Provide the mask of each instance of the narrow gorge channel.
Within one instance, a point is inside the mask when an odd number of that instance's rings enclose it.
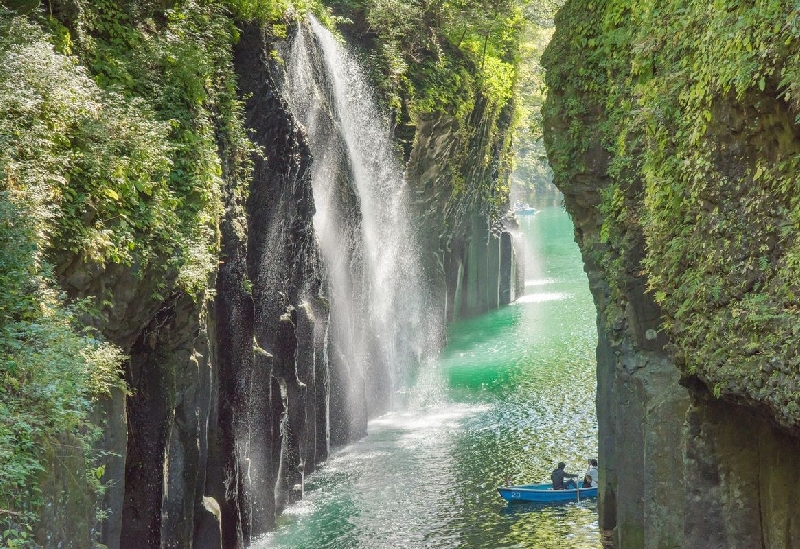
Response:
[[[585,0],[420,1],[370,0],[4,0],[0,12],[0,547],[19,549],[383,549],[541,547],[548,549],[795,549],[800,547],[800,521],[793,505],[800,487],[800,66],[800,12],[792,2]],[[496,485],[544,480],[559,460],[576,473],[595,455],[599,462],[597,499],[553,507],[505,506]],[[509,204],[534,197],[535,216],[510,219]]]
[[[517,483],[544,481],[556,462],[563,459],[571,471],[583,472],[586,458],[597,453],[597,423],[595,411],[595,349],[597,341],[593,305],[569,218],[556,199],[538,205],[536,216],[520,219],[519,246],[525,252],[526,293],[509,306],[472,319],[456,322],[449,331],[449,344],[437,357],[426,362],[409,393],[407,406],[370,420],[367,438],[338,450],[307,480],[304,500],[287,508],[275,531],[253,544],[252,549],[330,549],[339,547],[375,549],[434,547],[438,549],[536,547],[552,549],[600,548],[596,500],[551,506],[517,504],[509,506],[497,495],[496,486],[503,483],[507,473]]]

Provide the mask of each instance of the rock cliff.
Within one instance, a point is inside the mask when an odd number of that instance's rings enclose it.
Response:
[[[124,372],[130,393],[117,396],[104,405],[106,426],[102,449],[115,453],[106,467],[104,480],[109,481],[101,539],[109,547],[245,547],[253,537],[270,529],[281,510],[297,494],[294,488],[329,453],[330,381],[325,351],[328,310],[321,296],[322,277],[312,224],[313,200],[308,170],[311,159],[303,131],[291,117],[274,81],[275,67],[268,38],[257,25],[243,28],[233,61],[245,107],[245,124],[257,146],[249,188],[243,193],[237,148],[220,133],[219,150],[222,168],[224,214],[220,221],[220,257],[208,297],[190,295],[176,288],[166,299],[156,299],[151,284],[162,284],[155,276],[138,277],[124,269],[87,269],[79,263],[61,267],[62,284],[73,296],[99,295],[101,288],[110,299],[110,321],[99,326],[109,338],[130,353]],[[88,542],[68,533],[53,540],[52,522],[47,515],[49,543],[81,548]],[[74,507],[63,512],[62,521],[72,520],[84,512]]]
[[[711,10],[694,2],[671,2],[655,8],[636,2],[599,3],[571,0],[559,11],[554,37],[544,57],[550,91],[545,109],[545,139],[557,186],[564,192],[598,311],[598,399],[600,482],[600,526],[617,548],[787,548],[800,546],[800,523],[792,512],[788,494],[797,489],[798,446],[796,345],[794,332],[796,279],[793,269],[796,199],[794,166],[798,150],[794,72],[787,70],[796,55],[790,46],[797,42],[796,14],[774,2],[758,8],[739,4]],[[735,24],[746,43],[717,31]]]
[[[47,467],[36,478],[42,493],[35,539],[46,547],[171,548],[241,548],[272,527],[286,505],[301,495],[304,477],[327,457],[332,445],[347,444],[365,433],[368,415],[381,411],[370,388],[390,381],[355,379],[357,390],[344,395],[349,359],[338,344],[336,301],[330,299],[330,266],[324,263],[312,220],[315,210],[311,173],[315,160],[307,132],[293,115],[282,84],[287,69],[275,55],[277,39],[259,23],[236,23],[221,6],[154,2],[89,3],[68,0],[52,2],[50,23],[58,37],[45,38],[34,12],[31,22],[0,10],[4,30],[16,26],[40,39],[22,67],[36,75],[44,50],[65,76],[91,89],[96,102],[80,110],[76,125],[45,132],[71,155],[69,162],[53,162],[53,170],[75,169],[52,177],[53,213],[45,222],[60,224],[38,243],[53,271],[45,273],[71,302],[91,303],[92,310],[79,320],[125,353],[121,372],[126,384],[97,399],[90,419],[101,435],[74,441],[77,432],[49,439],[40,459]],[[419,124],[408,170],[431,240],[421,243],[430,261],[430,281],[437,289],[431,313],[438,320],[478,313],[507,303],[515,297],[516,266],[509,231],[499,224],[492,200],[507,145],[500,130],[487,139],[486,126],[508,125],[511,106],[494,112],[478,106],[469,121],[430,116]],[[136,106],[121,125],[149,124],[152,133],[131,138],[111,120],[100,123],[104,101],[125,103],[123,96]],[[40,166],[14,149],[2,156],[3,166],[22,166],[36,175]],[[359,215],[358,198],[342,184],[339,197],[345,214]],[[38,82],[43,91],[21,82],[32,97],[46,96],[50,82]],[[53,106],[53,121],[75,109],[67,103]],[[150,159],[136,156],[137,149],[164,145]],[[349,267],[358,270],[360,247],[349,250]],[[353,167],[342,165],[336,183],[345,182]],[[3,56],[18,46],[9,39],[0,49]],[[356,416],[345,411],[345,400],[355,400]],[[106,489],[85,480],[87,469]],[[81,449],[82,440],[94,440],[94,448]],[[4,524],[19,525],[13,514]]]
[[[479,102],[468,121],[458,120],[443,114],[430,114],[417,121],[415,138],[408,165],[407,176],[416,196],[416,203],[423,225],[423,247],[428,253],[427,274],[442,307],[443,318],[449,321],[482,313],[508,304],[523,293],[521,276],[524,266],[519,263],[512,236],[516,224],[513,219],[499,217],[496,204],[491,201],[495,184],[508,179],[509,174],[501,159],[507,151],[507,134],[511,105],[506,105],[506,111],[494,112]],[[494,133],[486,130],[491,127],[500,128]]]

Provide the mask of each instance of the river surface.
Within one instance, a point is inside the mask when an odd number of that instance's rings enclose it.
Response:
[[[253,549],[431,549],[503,548],[600,549],[596,499],[557,505],[525,504],[506,505],[495,490],[509,475],[512,483],[545,482],[558,461],[566,461],[568,472],[584,473],[587,458],[597,456],[595,350],[597,341],[594,308],[569,217],[559,205],[535,205],[537,214],[519,219],[526,264],[526,293],[509,307],[450,326],[448,345],[433,362],[424,366],[408,396],[409,408],[370,421],[367,438],[335,452],[306,482],[304,500],[286,509],[276,530],[253,545]]]

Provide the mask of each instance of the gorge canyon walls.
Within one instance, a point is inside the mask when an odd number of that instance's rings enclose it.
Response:
[[[543,59],[550,91],[545,108],[545,139],[557,186],[563,191],[598,310],[598,399],[600,482],[600,527],[619,549],[662,548],[788,548],[800,546],[800,525],[788,495],[798,489],[798,417],[796,315],[797,274],[793,268],[796,249],[798,131],[795,74],[787,68],[796,61],[797,15],[785,6],[730,5],[709,11],[696,2],[671,2],[657,7],[636,2],[592,2],[569,0],[557,15],[555,35]],[[738,46],[734,38],[718,31],[734,27],[753,44]]]
[[[479,102],[468,121],[433,116],[419,122],[405,177],[384,183],[412,189],[409,212],[423,219],[420,240],[383,268],[417,286],[397,286],[381,317],[376,311],[375,297],[390,291],[376,274],[382,266],[367,265],[370,232],[377,233],[378,252],[387,257],[386,228],[370,226],[365,213],[370,205],[356,182],[361,165],[341,138],[323,150],[314,123],[335,133],[342,131],[332,91],[321,60],[320,32],[303,21],[280,40],[257,24],[240,24],[229,61],[236,80],[212,84],[236,92],[245,132],[237,134],[220,98],[206,113],[197,104],[188,108],[209,125],[207,135],[195,127],[186,135],[191,148],[206,135],[217,151],[209,169],[219,181],[219,217],[206,219],[209,240],[220,252],[198,292],[180,285],[167,251],[145,265],[93,261],[52,244],[56,278],[71,299],[99,297],[102,315],[86,320],[127,354],[123,371],[128,390],[116,389],[96,405],[96,421],[103,431],[95,449],[103,466],[96,473],[106,488],[102,495],[71,479],[85,465],[79,451],[69,462],[69,438],[52,451],[52,469],[41,477],[44,501],[36,537],[44,546],[130,548],[242,548],[273,527],[282,509],[301,495],[304,480],[335,448],[364,436],[368,418],[385,411],[405,372],[393,372],[389,361],[403,362],[406,368],[443,342],[443,322],[503,306],[519,295],[520,273],[508,228],[499,221],[485,190],[507,175],[501,160],[508,145],[501,130],[488,139],[485,125],[508,126],[511,106],[495,112]],[[320,109],[314,122],[298,114],[299,98],[292,95],[291,49],[305,47],[320,96],[311,101]],[[89,8],[80,2],[55,2],[53,14],[77,36]],[[133,22],[154,33],[173,22],[156,8],[128,5]],[[376,330],[402,331],[393,323],[381,328],[388,306],[388,318],[415,319],[413,339],[406,331],[390,348],[400,353],[390,357]],[[349,224],[320,235],[318,214],[333,203],[330,216],[351,219]],[[391,209],[381,204],[376,218],[398,233]],[[341,251],[327,255],[325,237],[343,241]],[[319,177],[331,188],[327,202],[319,196]],[[369,151],[383,164],[395,151]],[[347,278],[345,291],[337,280],[338,273]],[[455,178],[464,192],[452,193]],[[202,13],[206,25],[217,15]]]
[[[481,313],[507,304],[522,295],[524,282],[521,278],[524,266],[519,263],[512,241],[513,220],[492,221],[490,203],[486,200],[484,182],[501,180],[508,177],[501,160],[505,136],[490,137],[485,128],[496,124],[508,128],[510,112],[492,112],[479,102],[466,128],[473,134],[466,133],[459,121],[445,117],[429,116],[417,121],[415,145],[411,152],[407,174],[410,184],[415,191],[422,220],[423,249],[427,252],[428,264],[427,271],[430,283],[443,306],[442,315],[449,321]],[[470,157],[488,157],[494,159],[487,165],[464,161],[464,151],[470,151]],[[454,192],[454,187],[460,183],[464,186],[464,192]]]

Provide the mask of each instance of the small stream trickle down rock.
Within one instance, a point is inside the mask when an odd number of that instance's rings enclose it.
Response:
[[[511,125],[511,105],[498,106],[489,104],[484,97],[477,96],[473,110],[467,119],[457,119],[448,113],[438,112],[420,114],[415,121],[414,145],[410,152],[406,174],[414,193],[415,208],[420,212],[419,222],[428,283],[436,295],[440,314],[447,322],[484,313],[508,304],[524,293],[524,270],[512,236],[517,232],[515,220],[507,217],[496,219],[495,207],[489,203],[486,191],[508,177],[508,166],[501,161],[505,133]]]
[[[304,133],[292,117],[274,81],[275,68],[267,35],[256,25],[244,27],[234,57],[252,141],[259,147],[247,196],[238,193],[228,143],[220,143],[226,209],[220,222],[221,254],[212,299],[198,302],[179,292],[153,307],[150,318],[130,344],[131,356],[126,375],[134,392],[127,397],[127,458],[124,464],[126,481],[110,491],[112,516],[102,538],[106,546],[136,549],[147,547],[241,548],[274,526],[277,515],[299,492],[304,476],[329,455],[330,381],[327,356],[329,308],[319,291],[322,283],[319,255],[312,224],[314,209],[310,176],[311,157]],[[114,450],[125,437],[118,429],[108,429],[104,446]]]
[[[403,175],[393,155],[388,127],[380,120],[357,65],[324,29],[297,29],[286,68],[271,57],[271,45],[263,31],[254,26],[243,29],[235,59],[241,95],[246,98],[246,124],[259,151],[254,158],[254,173],[247,198],[230,194],[222,227],[223,250],[209,330],[211,354],[216,358],[208,416],[208,451],[201,461],[205,476],[204,499],[196,499],[195,547],[243,547],[273,527],[282,509],[301,495],[304,477],[326,458],[332,446],[345,444],[365,435],[368,419],[390,408],[406,376],[440,338],[435,323],[439,316],[426,314],[427,298],[417,264],[417,250],[406,209]],[[219,527],[215,527],[213,507],[219,505]],[[346,66],[346,75],[333,70]]]
[[[261,152],[254,157],[254,172],[248,198],[231,197],[223,230],[224,255],[217,286],[216,315],[216,348],[219,365],[219,394],[209,464],[210,495],[221,505],[223,547],[240,547],[274,526],[276,516],[297,493],[294,488],[326,456],[329,449],[328,428],[330,386],[326,354],[328,306],[320,296],[319,259],[312,224],[314,209],[310,177],[311,158],[303,132],[292,117],[274,81],[275,68],[264,33],[256,27],[247,27],[238,45],[235,60],[241,92],[246,99],[246,123]]]

